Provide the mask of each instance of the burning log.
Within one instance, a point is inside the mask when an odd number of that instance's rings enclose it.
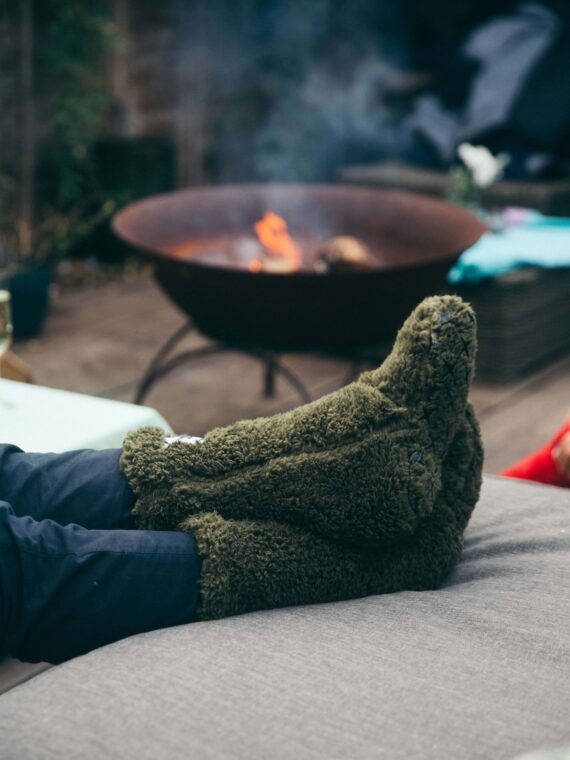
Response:
[[[366,271],[377,268],[378,264],[363,242],[354,237],[348,236],[341,236],[330,239],[319,251],[317,257],[317,262],[319,271],[333,272]]]
[[[345,236],[334,237],[324,243],[318,243],[315,236],[293,239],[290,234],[286,220],[272,211],[268,211],[253,225],[256,237],[221,235],[206,239],[199,239],[178,245],[171,252],[181,260],[198,260],[212,267],[245,269],[252,273],[289,274],[302,270],[323,275],[332,272],[370,271],[379,268],[378,262],[363,242],[355,237]]]

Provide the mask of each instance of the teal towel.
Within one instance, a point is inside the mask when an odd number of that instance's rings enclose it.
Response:
[[[509,227],[504,231],[496,234],[490,232],[483,235],[477,243],[463,253],[448,275],[449,282],[453,284],[472,284],[488,278],[500,276],[523,266],[550,268],[570,267],[570,218],[562,217],[546,217],[534,211],[523,224]]]

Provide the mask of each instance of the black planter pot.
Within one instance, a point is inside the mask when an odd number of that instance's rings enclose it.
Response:
[[[11,292],[13,326],[14,330],[14,338],[19,339],[36,337],[40,333],[48,311],[49,303],[49,287],[51,283],[51,267],[47,264],[40,264],[23,270],[11,276],[2,285]]]

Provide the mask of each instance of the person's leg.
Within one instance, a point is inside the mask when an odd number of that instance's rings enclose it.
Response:
[[[201,579],[201,602],[196,616],[202,621],[256,610],[293,605],[329,602],[399,591],[432,589],[440,586],[457,561],[462,548],[464,531],[479,495],[483,455],[478,425],[471,407],[466,409],[462,425],[450,447],[442,469],[442,488],[436,499],[432,513],[421,522],[413,537],[382,549],[362,549],[351,544],[329,540],[299,527],[269,521],[227,520],[215,512],[191,516],[180,526],[196,538],[201,555],[206,559]]]
[[[0,499],[10,502],[17,516],[29,515],[38,520],[49,518],[63,525],[76,523],[87,528],[105,529],[134,527],[131,511],[134,504],[134,495],[119,467],[120,449],[99,451],[81,450],[57,454],[27,453],[12,445],[0,445]]]
[[[247,420],[209,432],[202,442],[188,444],[181,440],[166,446],[163,430],[144,428],[126,436],[121,464],[138,499],[133,513],[140,527],[175,529],[187,516],[215,511],[228,520],[268,520],[304,528],[324,537],[364,547],[389,545],[404,536],[411,536],[423,519],[431,513],[441,486],[442,464],[464,414],[473,370],[475,347],[475,317],[472,308],[455,296],[426,298],[414,311],[400,330],[392,353],[378,369],[365,373],[355,382],[312,403],[273,417]]]
[[[133,634],[189,622],[195,613],[201,564],[194,537],[180,532],[161,532],[130,530],[89,530],[76,524],[60,525],[50,520],[35,521],[31,516],[18,517],[8,503],[0,502],[0,650],[27,661],[46,661],[57,663]]]

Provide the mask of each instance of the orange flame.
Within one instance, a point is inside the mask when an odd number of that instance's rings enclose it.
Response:
[[[286,221],[281,217],[273,212],[267,211],[261,220],[255,223],[254,227],[257,235],[260,241],[267,251],[274,256],[284,258],[288,260],[290,270],[295,270],[300,268],[302,259],[301,250],[289,235]],[[250,265],[250,271],[259,271],[263,267],[257,265],[253,269]]]

